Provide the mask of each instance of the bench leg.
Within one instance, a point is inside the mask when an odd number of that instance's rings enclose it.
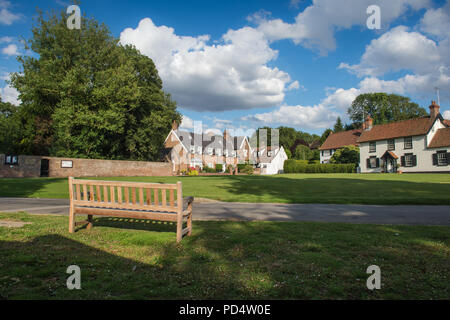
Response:
[[[88,223],[87,226],[87,230],[88,230],[92,229],[93,225],[93,215],[88,215],[87,218]]]
[[[75,225],[75,216],[73,207],[71,205],[69,215],[69,233],[74,233]]]
[[[190,211],[190,213],[187,218],[187,226],[189,229],[189,233],[188,231],[187,236],[191,236],[192,232],[192,204],[189,204],[188,208]]]

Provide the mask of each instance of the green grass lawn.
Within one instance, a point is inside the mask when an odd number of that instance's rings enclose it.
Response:
[[[212,176],[190,177],[118,177],[100,178],[106,180],[137,181],[167,183],[183,182],[183,196],[192,196],[234,202],[274,203],[333,203],[340,204],[344,203],[357,204],[431,204],[450,205],[450,174],[305,174],[287,174],[272,176]],[[68,198],[68,186],[67,179],[43,178],[35,179],[0,179],[0,197]]]
[[[0,299],[386,299],[448,299],[450,295],[449,277],[450,271],[450,227],[367,225],[328,223],[226,222],[194,222],[193,236],[185,239],[178,245],[175,241],[175,225],[140,221],[128,222],[106,218],[98,219],[93,230],[81,229],[74,234],[67,233],[68,217],[29,215],[24,213],[0,214],[0,219],[33,222],[20,228],[0,228]],[[366,287],[366,268],[372,264],[381,267],[381,290],[370,291]],[[70,291],[66,287],[68,265],[78,265],[81,269],[81,290]]]

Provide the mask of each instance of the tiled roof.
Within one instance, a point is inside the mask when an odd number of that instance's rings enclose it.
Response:
[[[370,130],[364,130],[361,135],[359,139],[359,143],[371,141],[383,140],[402,137],[414,136],[423,135],[427,133],[431,127],[433,123],[428,116],[426,117],[395,122],[387,124],[373,126]]]
[[[430,148],[449,147],[450,145],[450,127],[446,128],[444,128],[437,130],[437,131],[428,147]]]
[[[357,145],[358,143],[357,141],[361,134],[362,130],[363,129],[356,129],[354,130],[343,131],[341,132],[335,133],[331,133],[323,144],[319,149],[319,150],[323,150],[336,149],[349,145]]]
[[[444,120],[446,119],[443,120],[444,124],[445,124],[450,127],[450,120]]]

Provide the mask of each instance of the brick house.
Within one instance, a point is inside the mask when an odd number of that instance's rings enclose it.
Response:
[[[398,170],[405,172],[450,172],[450,123],[441,116],[439,106],[433,100],[430,109],[430,117],[412,119],[381,125],[373,125],[373,121],[369,116],[365,121],[363,125],[363,130],[358,141],[360,146],[360,162],[361,172],[367,173],[384,172],[395,172]]]
[[[332,156],[336,151],[336,150],[345,146],[352,145],[357,146],[359,145],[358,140],[363,130],[361,129],[354,129],[356,130],[351,130],[334,133],[330,133],[326,140],[319,149],[320,153],[320,163],[329,163]]]
[[[246,136],[240,136],[232,137],[226,129],[222,135],[206,134],[199,134],[178,129],[178,124],[174,122],[171,131],[164,142],[165,150],[165,160],[172,163],[173,172],[178,172],[185,170],[189,167],[195,167],[202,168],[206,167],[215,168],[216,164],[222,164],[224,171],[229,164],[236,168],[236,164],[248,162],[252,153],[252,149]]]

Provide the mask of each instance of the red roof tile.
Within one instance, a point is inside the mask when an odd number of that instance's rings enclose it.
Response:
[[[356,130],[352,130],[335,133],[331,133],[323,144],[319,149],[319,150],[323,150],[336,149],[349,145],[358,145],[357,141],[361,134],[362,130],[363,129],[354,129]]]
[[[432,123],[429,117],[425,118],[420,118],[401,121],[380,125],[376,125],[372,127],[372,129],[363,131],[359,139],[359,143],[364,142],[382,140],[403,137],[423,135],[427,133],[431,127]]]
[[[444,124],[445,124],[450,127],[450,120],[445,120],[444,118],[444,122],[443,120]]]
[[[449,147],[450,145],[450,127],[446,128],[444,128],[437,130],[437,131],[431,142],[428,147],[430,148]]]

